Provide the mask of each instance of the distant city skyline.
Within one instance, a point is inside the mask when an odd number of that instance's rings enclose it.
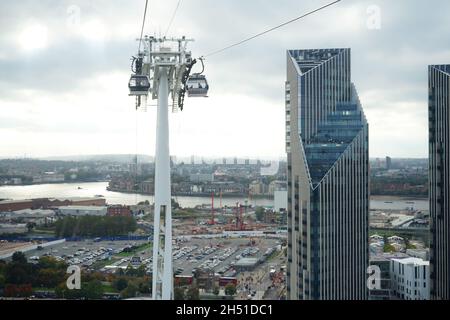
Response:
[[[426,70],[429,64],[448,63],[450,49],[444,40],[450,36],[450,22],[447,18],[450,2],[442,0],[433,1],[433,6],[418,0],[411,1],[365,0],[360,1],[345,1],[307,18],[222,54],[206,59],[206,71],[210,84],[210,97],[206,99],[186,99],[185,111],[171,115],[171,153],[177,155],[219,156],[226,154],[244,157],[276,158],[284,156],[284,95],[285,50],[298,46],[310,48],[351,47],[354,57],[352,73],[371,128],[370,157],[426,158],[428,152]],[[147,113],[135,113],[133,100],[127,93],[130,58],[136,52],[140,23],[136,16],[142,13],[143,1],[118,2],[81,0],[77,1],[40,2],[26,0],[18,2],[1,2],[0,73],[4,75],[0,81],[0,103],[3,111],[0,117],[0,157],[41,157],[80,154],[139,153],[154,154],[156,108],[149,105]],[[174,35],[185,35],[196,40],[190,47],[194,55],[198,56],[263,30],[328,2],[287,0],[280,2],[258,2],[258,11],[254,8],[256,1],[228,1],[224,2],[192,0],[181,5],[171,30]],[[146,34],[163,34],[177,0],[167,2],[151,1]],[[232,23],[225,17],[229,14],[234,16]]]

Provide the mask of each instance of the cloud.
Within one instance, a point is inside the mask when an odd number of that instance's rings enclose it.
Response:
[[[259,38],[206,59],[206,71],[211,87],[209,99],[186,99],[186,111],[172,116],[171,146],[173,154],[279,156],[284,156],[284,83],[286,75],[286,49],[352,47],[352,77],[359,93],[370,124],[370,145],[371,157],[389,155],[409,157],[427,157],[427,64],[450,63],[450,48],[446,40],[450,35],[450,22],[447,18],[450,4],[443,0],[433,1],[433,5],[419,0],[348,0]],[[146,154],[154,154],[155,107],[149,107],[149,113],[134,114],[134,100],[127,96],[130,56],[136,52],[144,1],[111,2],[106,0],[44,1],[24,0],[0,3],[0,76],[0,134],[0,156],[12,156],[25,153],[35,156],[96,153],[102,151],[109,153],[133,153],[136,148]],[[182,2],[171,29],[170,35],[185,35],[196,39],[190,46],[194,56],[203,55],[262,31],[322,5],[328,1],[259,1],[192,0]],[[146,34],[163,35],[178,0],[160,1],[149,1]],[[379,29],[372,30],[366,26],[373,15],[367,8],[379,8]]]

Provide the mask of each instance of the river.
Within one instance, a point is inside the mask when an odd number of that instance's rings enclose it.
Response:
[[[37,185],[17,186],[0,186],[0,199],[12,199],[16,200],[36,198],[54,198],[77,197],[92,197],[98,195],[104,196],[108,204],[121,204],[132,205],[147,200],[151,203],[153,202],[153,196],[115,192],[106,190],[108,182],[88,182],[84,183],[41,184]],[[390,210],[399,210],[412,207],[417,210],[428,210],[428,201],[425,199],[415,199],[395,197],[383,197],[373,196],[371,200],[371,209]],[[194,197],[178,196],[176,199],[182,207],[194,207],[200,204],[210,204],[211,200],[207,197]],[[243,197],[224,197],[222,200],[222,205],[235,206],[237,201],[243,203],[246,199]],[[273,206],[273,200],[269,199],[261,199],[259,198],[248,201],[254,206]],[[220,206],[219,199],[215,198],[215,206]]]

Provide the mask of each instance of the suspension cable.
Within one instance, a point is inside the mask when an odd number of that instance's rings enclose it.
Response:
[[[146,0],[145,5],[145,7],[144,12],[142,25],[140,35],[139,41],[138,52],[139,54],[140,50],[142,41],[143,33],[144,30],[146,17],[148,4],[148,0]]]
[[[342,0],[337,0],[323,6],[288,21],[276,26],[264,31],[245,39],[233,44],[227,46],[221,49],[216,50],[200,57],[209,57],[220,53],[231,48],[238,46],[244,43],[252,40],[258,37],[268,33],[282,27],[313,14],[324,9],[333,5],[341,1]]]
[[[164,33],[164,38],[166,37],[170,29],[175,18],[177,12],[182,1],[183,0],[178,0],[177,6],[176,7],[173,13],[170,21],[166,30],[165,35]]]

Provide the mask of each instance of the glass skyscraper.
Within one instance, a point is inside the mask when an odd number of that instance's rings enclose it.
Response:
[[[287,55],[286,107],[286,149],[288,157],[288,277],[287,289],[288,299],[367,299],[366,273],[369,262],[368,251],[369,177],[368,134],[368,125],[355,88],[351,81],[351,61],[350,49],[320,49],[316,50],[288,50]]]
[[[450,121],[450,65],[431,65],[428,70],[429,76],[429,186],[431,229],[430,260],[430,270],[431,290],[430,295],[432,299],[450,299],[450,195],[450,188],[449,184],[450,174],[450,131],[449,127]]]

